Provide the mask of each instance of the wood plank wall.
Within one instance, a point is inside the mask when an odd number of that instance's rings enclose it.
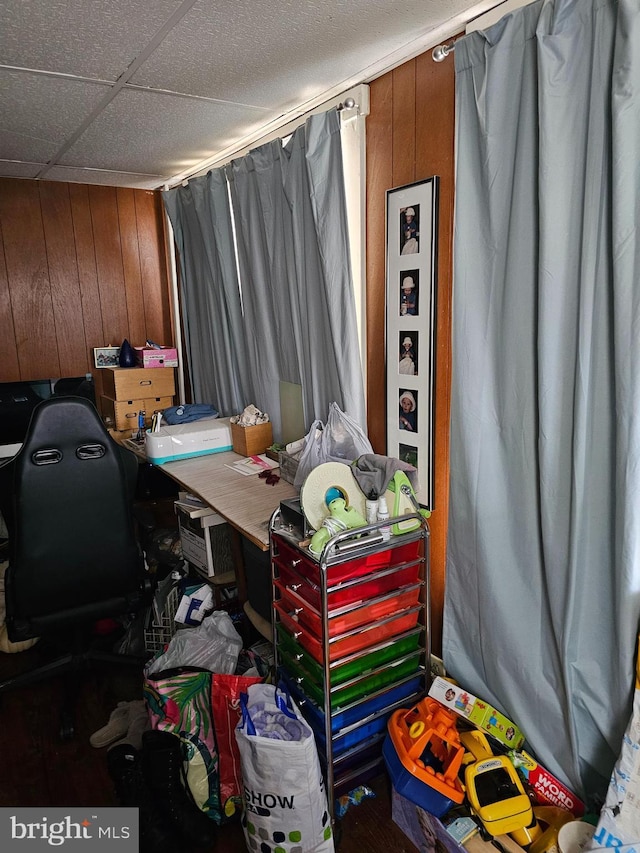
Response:
[[[171,308],[162,204],[159,192],[43,181],[0,179],[0,382],[81,376],[93,369],[93,347],[120,344],[125,337],[134,345],[142,345],[147,337],[164,344],[173,344]]]
[[[374,451],[383,455],[386,451],[385,400],[385,227],[386,190],[436,175],[440,177],[438,232],[438,256],[434,451],[435,455],[435,506],[430,520],[431,542],[431,586],[433,651],[440,655],[441,643],[448,506],[450,389],[451,383],[451,299],[454,178],[454,67],[452,58],[436,64],[428,51],[370,83],[371,106],[367,126],[367,363],[368,428]]]

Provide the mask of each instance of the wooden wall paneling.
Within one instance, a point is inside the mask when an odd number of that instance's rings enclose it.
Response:
[[[0,354],[0,381],[18,381],[20,376],[15,339],[13,316],[4,251],[4,245],[1,218],[0,220]]]
[[[413,60],[405,63],[391,72],[393,88],[393,186],[396,187],[416,181],[416,84],[415,61]]]
[[[98,282],[88,186],[77,184],[68,184],[75,244],[75,251],[86,339],[89,357],[93,366],[93,348],[110,343],[104,339],[102,315]]]
[[[88,371],[89,366],[75,248],[75,242],[68,184],[45,181],[39,183],[39,189],[46,248],[48,268],[60,370],[59,376],[83,375]]]
[[[436,303],[436,339],[434,425],[435,507],[430,520],[432,583],[431,587],[433,651],[440,654],[444,595],[449,488],[449,429],[451,373],[451,309],[454,176],[455,78],[453,62],[433,63],[430,50],[370,83],[371,108],[367,123],[367,381],[369,436],[376,452],[386,453],[386,412],[384,386],[385,266],[385,190],[436,175],[440,178],[438,229],[438,273]]]
[[[0,182],[0,221],[2,228],[7,276],[13,316],[17,357],[21,379],[43,379],[60,375],[60,369],[49,279],[41,210],[37,183],[3,178]],[[3,369],[0,365],[0,377]]]
[[[430,51],[416,59],[416,92],[417,96],[416,147],[417,179],[439,175],[438,250],[436,305],[436,333],[434,427],[434,508],[430,521],[431,543],[431,586],[432,620],[435,653],[440,654],[444,597],[449,496],[449,440],[451,373],[451,322],[454,180],[455,79],[453,61],[434,63]]]
[[[172,321],[172,312],[166,259],[158,250],[158,246],[166,247],[163,204],[160,193],[141,190],[136,193],[136,208],[139,239],[143,294],[144,299],[147,336],[161,345],[170,345],[174,343],[174,337]]]
[[[129,338],[129,326],[125,290],[125,285],[117,204],[117,196],[115,188],[98,186],[89,186],[89,195],[96,263],[103,327],[104,344],[120,345],[124,338]]]
[[[145,307],[143,298],[139,242],[136,214],[135,191],[131,189],[118,188],[116,192],[117,196],[118,217],[128,318],[129,339],[132,346],[140,346],[144,345],[146,338]]]
[[[96,396],[98,403],[103,392],[101,378],[102,372],[95,368],[93,348],[110,343],[104,339],[102,316],[98,283],[88,185],[68,184],[75,243],[75,251],[81,297],[87,354],[91,372],[94,376]]]
[[[393,142],[392,134],[393,120],[393,89],[391,75],[388,74],[370,83],[370,114],[366,121],[366,300],[367,304],[366,321],[367,347],[367,416],[368,436],[376,453],[386,454],[386,415],[385,334],[386,318],[384,309],[386,301],[386,191],[392,187],[393,175],[392,164]]]

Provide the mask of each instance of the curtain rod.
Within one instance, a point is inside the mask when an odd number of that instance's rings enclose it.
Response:
[[[432,57],[433,61],[438,62],[442,62],[451,53],[455,50],[455,42],[451,42],[436,46],[432,52]]]

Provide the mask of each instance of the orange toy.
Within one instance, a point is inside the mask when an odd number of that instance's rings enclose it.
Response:
[[[396,791],[436,816],[444,815],[453,805],[463,803],[464,789],[458,777],[464,754],[464,750],[457,731],[455,714],[435,700],[427,696],[411,709],[399,709],[392,714],[388,722],[388,735],[382,750]]]

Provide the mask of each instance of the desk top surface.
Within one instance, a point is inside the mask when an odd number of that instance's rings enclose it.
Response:
[[[264,551],[269,549],[269,521],[273,512],[279,505],[281,500],[298,496],[298,492],[293,486],[282,479],[275,485],[270,485],[256,475],[246,476],[226,466],[244,457],[231,451],[200,456],[166,463],[158,467],[187,490],[199,497],[236,529]]]

